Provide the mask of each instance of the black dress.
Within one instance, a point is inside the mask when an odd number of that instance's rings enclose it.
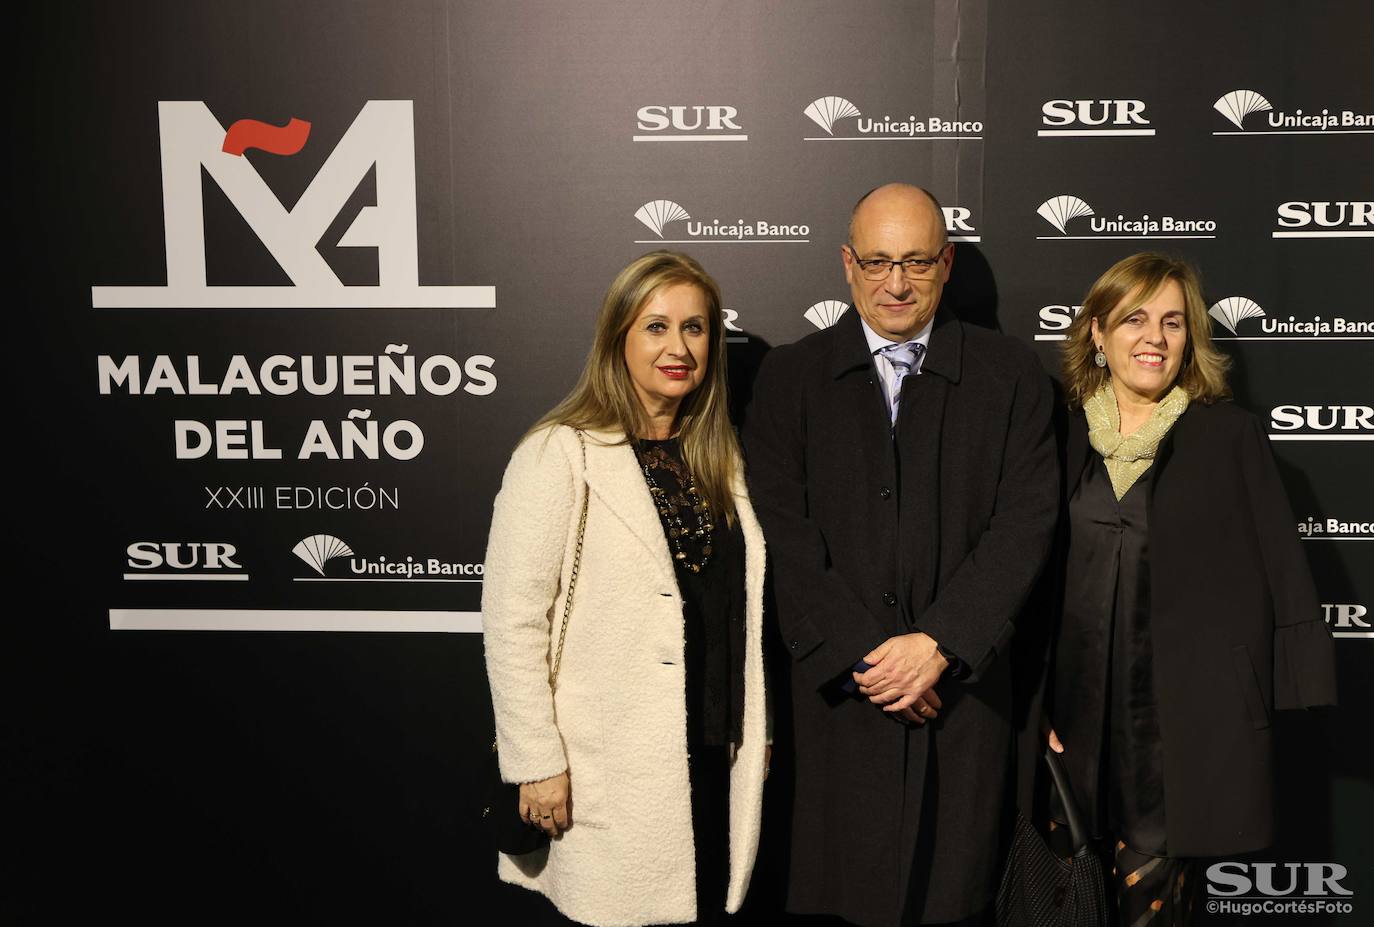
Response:
[[[1118,502],[1102,457],[1093,453],[1069,505],[1070,531],[1064,604],[1064,626],[1080,629],[1068,646],[1078,649],[1076,678],[1056,682],[1055,714],[1072,712],[1073,739],[1066,739],[1065,759],[1077,798],[1096,837],[1110,836],[1147,856],[1167,856],[1162,741],[1154,678],[1150,620],[1148,513],[1153,470],[1141,476]]]
[[[696,524],[686,488],[690,480],[677,439],[635,442],[640,464],[673,505],[689,533],[682,537],[668,536],[670,554],[677,554],[679,541],[684,558],[673,560],[684,607],[686,716],[693,831],[696,854],[697,924],[711,924],[723,921],[729,871],[729,778],[731,745],[740,742],[743,714],[744,611],[745,607],[744,566],[745,545],[739,526],[716,523],[708,538],[693,535]],[[702,564],[700,571],[692,571],[687,564]],[[710,555],[704,554],[709,539]]]

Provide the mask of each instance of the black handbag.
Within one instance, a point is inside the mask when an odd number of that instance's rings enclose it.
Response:
[[[493,849],[508,855],[522,855],[536,851],[548,845],[549,837],[543,829],[534,826],[519,815],[519,784],[504,782],[500,772],[496,740],[493,736],[483,780],[486,784],[481,807],[481,827]],[[588,494],[585,484],[573,561],[557,648],[549,677],[550,692],[555,692],[581,558],[587,520]],[[585,473],[585,439],[580,429],[577,433],[581,445]]]
[[[519,784],[505,783],[501,778],[496,744],[494,739],[488,754],[488,769],[483,773],[486,790],[483,800],[481,823],[488,842],[493,849],[508,855],[523,855],[540,849],[548,844],[550,837],[541,829],[533,826],[519,815]]]
[[[1045,757],[1054,787],[1059,793],[1074,849],[1070,858],[1062,858],[1051,849],[1023,812],[1018,811],[1011,847],[996,901],[998,927],[1110,927],[1111,919],[1104,888],[1103,864],[1090,844],[1081,813],[1073,798],[1068,778],[1056,753],[1047,747]]]

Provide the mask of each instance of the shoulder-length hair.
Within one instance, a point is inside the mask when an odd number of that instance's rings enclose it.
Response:
[[[683,399],[678,412],[677,428],[682,454],[699,490],[708,502],[713,515],[732,524],[735,516],[733,485],[740,469],[741,449],[728,415],[726,338],[719,286],[694,258],[681,253],[658,250],[635,259],[616,276],[603,299],[593,342],[581,374],[571,392],[532,427],[531,433],[554,424],[583,429],[622,431],[626,441],[649,433],[649,418],[633,386],[625,358],[626,336],[643,308],[660,289],[686,283],[702,291],[708,305],[708,353],[703,383]]]
[[[1231,396],[1226,376],[1231,360],[1215,348],[1211,335],[1211,326],[1197,272],[1187,262],[1154,252],[1142,252],[1120,260],[1100,276],[1084,298],[1082,309],[1071,324],[1062,347],[1061,367],[1067,400],[1071,408],[1079,408],[1109,378],[1107,368],[1097,366],[1092,359],[1097,349],[1092,339],[1091,321],[1096,319],[1101,332],[1111,332],[1139,307],[1150,300],[1169,279],[1178,282],[1184,296],[1187,339],[1182,363],[1176,383],[1195,401],[1206,405]]]

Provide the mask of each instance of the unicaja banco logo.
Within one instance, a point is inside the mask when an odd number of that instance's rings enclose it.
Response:
[[[1060,195],[1051,198],[1042,203],[1037,209],[1037,213],[1058,230],[1061,234],[1066,233],[1067,223],[1074,218],[1094,215],[1092,207],[1079,197],[1071,195]]]
[[[1231,296],[1223,299],[1212,305],[1208,311],[1209,315],[1234,335],[1237,334],[1237,325],[1244,319],[1266,316],[1263,308],[1253,301],[1245,297],[1237,296]]]
[[[1156,239],[1215,239],[1216,221],[1206,219],[1186,219],[1167,215],[1153,216],[1147,214],[1134,217],[1119,213],[1115,217],[1099,216],[1086,201],[1074,195],[1062,194],[1046,199],[1037,209],[1037,214],[1057,230],[1059,235],[1035,236],[1040,240],[1074,240],[1097,239],[1103,240]],[[1069,222],[1084,217],[1089,219],[1089,234],[1069,235]]]
[[[1219,136],[1260,135],[1367,134],[1374,133],[1374,114],[1345,109],[1324,108],[1314,111],[1294,110],[1290,112],[1276,109],[1264,95],[1255,90],[1239,89],[1223,94],[1213,103],[1213,108],[1236,128],[1211,133]],[[1257,113],[1268,113],[1260,127],[1247,129],[1245,125],[1247,117]],[[1259,120],[1251,119],[1252,126]]]
[[[655,234],[662,238],[664,226],[669,222],[691,218],[689,214],[681,205],[669,200],[660,199],[647,202],[635,212],[634,216]]]
[[[825,132],[826,136],[807,136],[805,141],[846,141],[879,139],[898,140],[977,140],[982,138],[983,123],[979,121],[945,119],[938,116],[918,117],[913,114],[897,117],[884,114],[880,117],[866,117],[854,103],[844,97],[831,95],[818,98],[806,106],[801,112]],[[858,117],[852,128],[856,135],[837,135],[837,122]]]
[[[1243,122],[1246,116],[1252,113],[1272,110],[1272,105],[1262,94],[1252,90],[1235,90],[1223,95],[1214,102],[1213,108],[1238,128],[1244,130]]]
[[[347,543],[331,535],[321,534],[305,538],[295,545],[292,552],[321,576],[325,575],[324,567],[327,562],[338,557],[354,556],[354,552]]]
[[[413,103],[407,100],[367,101],[293,207],[287,208],[245,155],[252,149],[274,157],[295,157],[305,149],[312,133],[311,123],[293,117],[284,127],[249,119],[236,121],[226,130],[202,101],[161,101],[158,105],[167,285],[92,286],[93,308],[494,308],[494,286],[420,286],[419,279],[417,201]],[[292,282],[288,285],[208,285],[202,172],[212,179]],[[379,283],[365,286],[345,286],[317,247],[364,178],[375,177],[376,204],[364,206],[337,242],[338,246],[376,248]]]
[[[1209,308],[1209,315],[1232,334],[1213,336],[1220,340],[1249,340],[1308,341],[1322,339],[1348,341],[1374,341],[1374,320],[1347,318],[1339,315],[1302,317],[1290,314],[1286,318],[1269,316],[1259,304],[1245,296],[1230,296],[1219,301]],[[1257,334],[1253,325],[1249,327],[1250,335],[1240,335],[1239,324],[1248,319],[1259,319]]]
[[[804,317],[818,329],[824,329],[833,325],[844,313],[850,307],[846,302],[835,300],[825,300],[812,305],[805,311]]]
[[[838,119],[859,116],[861,111],[848,100],[838,96],[827,96],[818,99],[809,104],[804,110],[804,114],[810,118],[828,134],[833,136],[835,123]]]
[[[423,582],[480,583],[484,568],[482,563],[449,561],[434,557],[409,555],[368,557],[358,555],[343,541],[333,536],[321,534],[305,538],[293,548],[293,552],[320,577],[295,578],[296,582]],[[349,557],[345,576],[326,576],[325,566],[332,559]]]
[[[657,199],[645,203],[634,212],[634,218],[656,235],[656,239],[635,239],[636,244],[685,243],[804,243],[809,241],[809,225],[792,223],[775,223],[764,220],[750,220],[746,218],[697,220],[681,205],[669,199]],[[686,221],[684,238],[668,238],[666,228],[670,223]]]

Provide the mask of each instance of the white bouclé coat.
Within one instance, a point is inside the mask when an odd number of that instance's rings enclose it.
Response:
[[[498,870],[502,880],[541,892],[571,919],[604,927],[695,921],[695,856],[691,820],[686,733],[683,605],[663,530],[633,449],[617,434],[586,432],[585,464],[576,431],[557,425],[526,438],[514,452],[495,503],[485,567],[482,613],[501,771],[507,782],[531,782],[570,772],[573,826],[545,850],[518,857],[499,855]],[[761,530],[740,482],[735,499],[746,548],[745,700],[742,738],[730,771],[730,872],[726,910],[737,911],[748,887],[759,839],[765,759],[765,710],[761,631],[765,554]],[[555,695],[550,692],[548,674],[562,621],[584,491],[589,493],[585,540]]]

